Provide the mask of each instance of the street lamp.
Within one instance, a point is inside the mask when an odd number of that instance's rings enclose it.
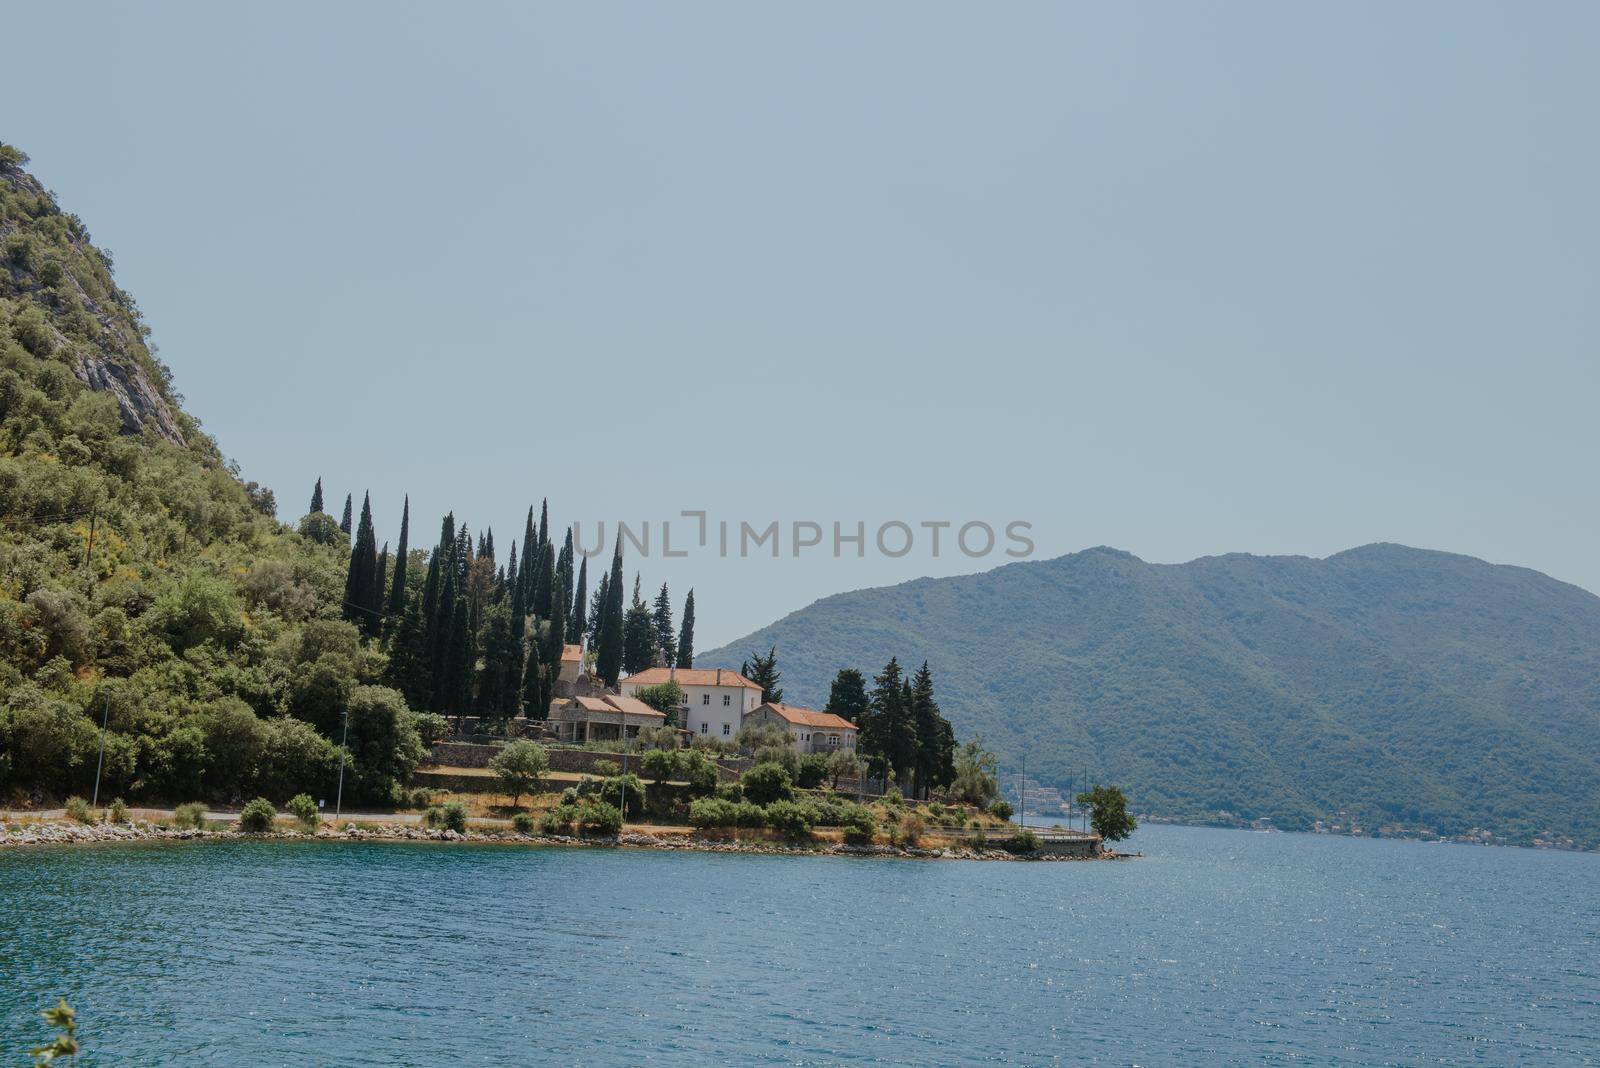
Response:
[[[336,823],[339,819],[342,811],[342,784],[347,752],[349,707],[347,703],[344,709],[339,776],[336,798]]]

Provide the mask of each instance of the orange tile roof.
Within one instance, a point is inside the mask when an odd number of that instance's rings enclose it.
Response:
[[[649,686],[662,684],[674,678],[682,686],[717,686],[746,688],[760,690],[760,686],[730,669],[709,669],[652,667],[623,679],[622,683]]]
[[[620,712],[630,716],[641,716],[653,718],[666,719],[664,714],[641,701],[635,698],[616,695],[607,695],[603,697],[576,696],[572,699],[583,711],[604,715],[615,716]]]
[[[858,730],[857,725],[835,714],[776,703],[767,703],[760,706],[749,715],[754,715],[764,708],[793,725],[826,730]]]

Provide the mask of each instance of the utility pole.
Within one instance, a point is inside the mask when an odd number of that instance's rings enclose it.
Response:
[[[1026,759],[1024,754],[1021,758],[1021,764],[1019,774],[1019,798],[1018,809],[1021,827],[1026,828]]]
[[[341,754],[338,787],[336,797],[336,823],[340,817],[342,810],[342,783],[346,759],[348,736],[348,704],[344,710],[341,746]]]
[[[95,784],[91,806],[93,808],[98,807],[98,796],[100,787],[109,711],[109,694],[107,694],[103,706],[102,728],[100,735]]]
[[[90,565],[92,554],[93,543],[95,535],[97,514],[91,511],[90,516],[91,521],[86,546],[83,567],[84,578],[86,585],[90,583]]]

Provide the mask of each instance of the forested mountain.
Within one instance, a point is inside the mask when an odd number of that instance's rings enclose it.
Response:
[[[1227,556],[1156,566],[1114,549],[1098,548],[1049,561],[1017,563],[979,575],[916,581],[829,597],[700,659],[702,666],[736,665],[752,651],[776,646],[791,700],[820,707],[835,671],[846,665],[872,671],[891,656],[932,663],[944,709],[963,736],[979,731],[1011,771],[1025,753],[1029,775],[1062,783],[1085,776],[1124,785],[1143,812],[1190,819],[1270,816],[1283,828],[1301,828],[1345,810],[1367,829],[1386,826],[1456,835],[1481,827],[1520,843],[1545,834],[1600,846],[1600,598],[1536,572],[1441,552],[1378,543],[1326,558]]]
[[[522,538],[497,558],[492,530],[473,535],[455,515],[444,516],[433,552],[412,547],[409,504],[387,502],[403,523],[395,553],[375,543],[372,502],[342,489],[342,521],[327,512],[321,480],[307,474],[308,512],[293,528],[279,522],[273,492],[245,482],[171,392],[169,371],[153,354],[137,306],[113,281],[110,258],[91,243],[85,225],[28,173],[22,152],[0,143],[0,801],[51,800],[92,787],[105,723],[104,794],[173,801],[333,794],[342,743],[349,738],[345,800],[392,802],[445,717],[544,715],[564,645],[592,633],[606,677],[652,664],[661,651],[692,663],[692,606],[677,634],[665,585],[647,607],[635,578],[629,607],[619,553],[595,584],[543,507],[529,510]]]

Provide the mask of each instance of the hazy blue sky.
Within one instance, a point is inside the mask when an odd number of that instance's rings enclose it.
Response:
[[[1031,520],[1040,558],[1105,542],[1159,562],[1232,551],[1321,555],[1381,539],[1527,565],[1598,590],[1600,148],[1595,140],[1600,4],[1400,4],[588,4],[548,5],[34,4],[9,7],[0,131],[115,256],[119,279],[139,300],[192,411],[293,520],[320,474],[332,499],[370,487],[384,538],[395,536],[402,494],[410,491],[418,541],[431,542],[446,508],[509,545],[528,502],[549,495],[556,520],[657,520],[694,507],[733,521]],[[729,639],[830,592],[1005,562],[928,557],[926,540],[904,558],[717,559],[645,560],[646,585],[697,586],[702,648]]]

